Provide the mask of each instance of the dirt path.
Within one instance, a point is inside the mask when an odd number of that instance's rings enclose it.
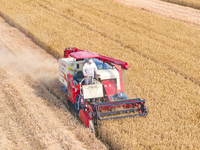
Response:
[[[195,9],[178,5],[165,2],[158,0],[114,0],[114,1],[125,4],[125,5],[151,12],[152,13],[167,17],[167,18],[171,18],[180,21],[182,21],[194,26],[200,27],[200,10]]]
[[[58,61],[50,55],[44,50],[37,46],[33,42],[17,29],[9,26],[1,17],[0,19],[0,94],[0,149],[44,149],[54,149],[58,150],[77,149],[107,149],[100,141],[96,139],[95,135],[90,133],[89,129],[87,129],[78,121],[74,117],[66,108],[63,104],[62,100],[65,98],[62,92],[59,88],[60,85],[58,81]]]

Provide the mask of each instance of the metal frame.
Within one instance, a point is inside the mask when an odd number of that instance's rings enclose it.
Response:
[[[94,104],[94,105],[96,109],[96,115],[97,119],[102,121],[103,120],[115,119],[131,117],[146,115],[148,114],[147,110],[145,109],[146,107],[144,106],[145,100],[140,100],[140,98],[135,98],[137,99],[132,99],[119,101],[115,101],[102,103],[98,103]],[[141,108],[130,109],[124,110],[114,111],[110,112],[100,113],[100,112],[99,108],[103,107],[107,107],[111,106],[109,107],[120,105],[133,104],[137,104],[137,103],[141,104]],[[101,116],[106,116],[118,114],[123,113],[127,113],[137,111],[139,111],[142,110],[142,113],[138,114],[123,116],[115,117],[105,118],[101,118]]]
[[[80,110],[80,101],[82,100],[80,100],[82,96],[79,94],[77,94],[75,101],[75,109]]]
[[[113,102],[115,105],[115,102],[117,106],[117,104],[121,104],[125,103],[126,104],[136,102],[145,102],[145,100],[141,100],[140,98],[138,98],[134,99],[123,100],[117,101],[112,101],[100,103],[96,103],[95,106],[97,106],[97,105],[102,107],[105,106],[107,105],[105,105],[106,103],[109,107],[110,105],[109,104],[112,104],[113,106]]]
[[[60,88],[66,93],[68,94],[67,89],[66,91],[66,86],[64,85],[63,84]]]
[[[122,118],[133,117],[138,116],[147,115],[149,113],[145,112],[147,113],[138,114],[125,116],[114,117],[108,118],[100,118],[99,120],[103,121],[103,120],[116,119]]]

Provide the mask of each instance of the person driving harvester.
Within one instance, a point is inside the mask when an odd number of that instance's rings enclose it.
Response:
[[[83,75],[84,75],[86,79],[85,80],[85,85],[87,85],[92,84],[92,83],[94,76],[94,71],[99,77],[100,75],[99,73],[98,75],[98,70],[95,63],[93,62],[93,58],[89,58],[88,60],[89,61],[85,63],[83,67]]]

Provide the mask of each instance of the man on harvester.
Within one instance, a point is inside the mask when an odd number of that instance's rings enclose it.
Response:
[[[93,62],[93,58],[89,58],[88,60],[89,61],[85,63],[83,67],[83,75],[84,75],[86,79],[85,80],[85,85],[87,85],[92,84],[94,76],[94,72],[98,75],[96,76],[100,76],[100,74],[98,74],[98,70],[95,63]]]

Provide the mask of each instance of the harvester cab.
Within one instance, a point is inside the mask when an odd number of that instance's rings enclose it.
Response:
[[[125,62],[97,54],[89,51],[86,51],[75,48],[67,48],[64,52],[64,58],[59,59],[59,79],[62,84],[61,88],[67,95],[67,103],[69,107],[79,115],[80,119],[84,125],[94,131],[94,125],[98,125],[98,120],[102,120],[115,119],[129,117],[138,116],[147,114],[147,110],[145,104],[145,100],[141,100],[140,98],[132,99],[127,99],[127,95],[123,91],[123,82],[125,78],[125,72],[130,66]],[[96,65],[100,76],[95,75],[92,84],[86,85],[85,82],[85,78],[82,71],[84,65],[88,60],[88,58],[93,58],[93,61]]]

